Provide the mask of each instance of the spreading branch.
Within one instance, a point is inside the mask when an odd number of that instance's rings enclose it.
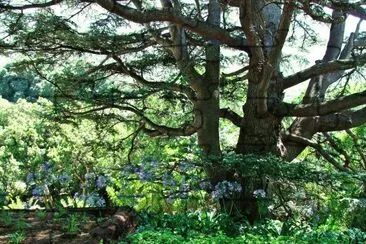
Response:
[[[115,64],[109,65],[115,70],[130,76],[132,78],[140,84],[144,86],[157,89],[168,90],[179,92],[187,95],[188,98],[192,100],[195,98],[195,94],[193,90],[183,85],[179,85],[177,84],[164,82],[148,81],[140,75],[139,75],[131,69],[126,66],[125,65],[120,58],[114,55],[113,58],[117,61],[118,65],[113,65]]]
[[[323,116],[315,117],[314,122],[314,131],[318,132],[337,131],[349,129],[355,127],[362,125],[366,122],[366,107],[363,108],[355,111],[346,111],[341,113],[337,113],[329,115]]]
[[[305,146],[309,146],[313,148],[325,159],[337,169],[340,171],[347,172],[351,172],[351,169],[343,166],[341,165],[325,150],[323,148],[321,145],[306,138],[293,134],[287,134],[283,137],[287,140],[288,140],[305,145]]]
[[[283,90],[296,85],[309,79],[317,76],[334,72],[342,70],[345,70],[358,67],[364,65],[366,62],[366,54],[362,54],[364,55],[356,56],[350,59],[343,59],[327,62],[316,64],[308,68],[286,77],[281,81]]]
[[[304,117],[308,117],[326,115],[333,113],[338,112],[356,107],[362,105],[366,104],[366,91],[362,91],[364,92],[357,93],[347,96],[342,97],[329,101],[310,104],[302,104],[296,105],[294,104],[282,103],[279,107],[275,108],[274,113],[279,116],[289,116]]]
[[[197,132],[200,127],[200,123],[196,120],[189,124],[183,124],[182,126],[175,128],[159,124],[154,122],[145,115],[144,112],[132,106],[124,105],[112,104],[96,107],[90,109],[86,109],[75,111],[68,111],[69,114],[78,116],[83,115],[94,113],[99,113],[106,110],[117,109],[121,111],[127,111],[133,114],[138,116],[145,124],[152,128],[152,129],[145,127],[143,129],[144,132],[150,136],[190,136]],[[115,114],[110,113],[109,116],[113,115],[114,118],[121,117],[121,115]]]
[[[213,39],[226,44],[231,47],[242,50],[248,52],[248,45],[246,40],[242,38],[235,38],[231,36],[227,31],[221,28],[214,26],[202,21],[195,19],[190,18],[183,16],[175,11],[171,8],[157,9],[152,9],[143,11],[139,11],[135,9],[120,4],[115,1],[111,0],[97,0],[96,2],[102,7],[107,10],[121,17],[140,24],[148,23],[153,22],[163,21],[170,22],[182,26],[187,29],[203,36],[209,39]]]
[[[365,150],[362,150],[360,145],[359,145],[357,136],[349,129],[346,130],[347,133],[352,139],[354,146],[355,147],[357,151],[360,156],[362,162],[361,164],[364,169],[366,169],[366,155],[364,151]]]

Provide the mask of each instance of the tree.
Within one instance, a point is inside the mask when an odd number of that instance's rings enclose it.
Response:
[[[345,38],[345,21],[350,16],[355,16],[362,20],[366,19],[365,1],[315,1],[303,0],[269,1],[259,0],[229,1],[221,0],[195,1],[161,0],[160,5],[155,1],[125,0],[38,1],[20,4],[10,0],[1,2],[4,36],[0,44],[4,52],[17,52],[25,55],[29,58],[17,64],[18,70],[28,70],[53,83],[59,92],[58,99],[64,101],[78,101],[68,110],[67,115],[79,115],[92,114],[136,125],[137,129],[151,136],[190,136],[197,133],[198,145],[207,155],[219,158],[221,154],[219,130],[219,118],[230,120],[240,131],[235,151],[240,154],[258,154],[273,153],[289,161],[297,157],[307,146],[318,147],[311,139],[316,133],[343,130],[362,125],[366,119],[366,90],[348,94],[345,87],[337,96],[329,97],[330,88],[343,78],[357,73],[362,77],[362,68],[366,62],[364,35],[358,28]],[[310,26],[317,22],[328,23],[329,35],[323,58],[307,68],[287,75],[283,75],[285,58],[281,54],[294,35],[290,29],[303,28],[305,38],[313,38]],[[207,174],[213,185],[225,180],[238,181],[245,187],[237,206],[255,218],[257,209],[252,191],[259,187],[255,180],[241,177],[232,170],[223,169],[218,159],[206,167]],[[306,91],[299,103],[286,103],[283,99],[284,90],[309,80]],[[228,98],[233,99],[236,105],[242,103],[242,111],[237,112],[221,105]],[[225,64],[239,63],[241,68],[234,72],[224,73]],[[79,27],[73,22],[77,16],[77,21],[92,21],[89,29]],[[284,128],[282,121],[288,118],[295,118],[289,127]],[[68,66],[78,56],[85,58]],[[175,113],[173,117],[165,111],[170,108]],[[89,15],[89,19],[81,16],[82,12]],[[336,166],[342,170],[349,170],[341,165]],[[65,9],[62,13],[56,5]],[[60,66],[59,73],[53,69]]]
[[[0,93],[1,97],[8,100],[8,101],[15,102],[19,99],[23,98],[31,102],[37,100],[38,96],[51,98],[52,88],[49,84],[45,82],[41,83],[31,77],[7,75],[4,71],[0,75],[0,85],[1,89]]]

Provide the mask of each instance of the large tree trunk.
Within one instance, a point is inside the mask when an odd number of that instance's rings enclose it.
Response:
[[[219,108],[218,85],[213,83],[209,80],[206,80],[199,91],[197,101],[195,102],[196,118],[200,118],[200,127],[197,133],[198,139],[198,143],[200,147],[204,153],[212,158],[212,165],[207,166],[206,169],[207,174],[212,184],[216,184],[220,181],[224,179],[223,172],[217,169],[215,165],[219,158],[221,154],[219,140]]]
[[[284,37],[277,35],[276,40],[274,39],[280,22],[281,10],[276,4],[269,4],[261,0],[258,1],[248,0],[242,3],[240,9],[240,18],[241,24],[251,46],[250,52],[251,54],[248,75],[248,81],[247,102],[243,107],[244,117],[240,125],[240,134],[236,148],[236,152],[240,154],[251,154],[264,155],[269,153],[278,154],[278,143],[281,121],[281,119],[271,114],[270,109],[277,103],[282,101],[282,90],[278,91],[275,74],[279,74],[279,69],[280,49],[273,50],[274,41],[280,42]],[[255,190],[264,191],[266,182],[262,179],[255,177],[245,177],[238,174],[234,174],[235,168],[231,172],[227,172],[225,176],[225,180],[232,181],[236,181],[242,185],[242,192],[234,199],[224,199],[220,202],[224,208],[234,214],[240,213],[247,216],[248,220],[252,222],[260,218],[261,214],[260,200],[254,194]],[[261,32],[261,36],[253,36],[254,31]],[[282,27],[286,26],[286,18],[282,22]],[[277,43],[277,47],[283,44]]]
[[[212,165],[207,166],[206,169],[207,174],[212,184],[216,184],[226,178],[225,173],[217,167],[217,163],[221,154],[219,136],[219,114],[220,109],[219,102],[219,92],[220,70],[220,45],[216,40],[212,39],[207,44],[205,48],[206,63],[205,66],[206,71],[202,80],[199,84],[196,91],[197,95],[197,99],[194,103],[196,111],[196,116],[201,117],[201,126],[197,133],[199,145],[207,155],[212,157]],[[209,13],[207,21],[214,26],[219,26],[220,24],[221,8],[218,0],[209,0]]]
[[[244,118],[241,124],[239,139],[236,148],[236,152],[240,154],[254,154],[263,156],[268,153],[279,155],[280,153],[278,145],[280,131],[281,119],[268,112],[264,114],[258,114],[256,107],[256,99],[266,99],[267,106],[271,107],[273,103],[281,101],[280,93],[276,93],[273,89],[268,90],[272,92],[266,97],[258,97],[258,83],[254,82],[249,82],[247,97],[247,103],[243,106]],[[255,196],[254,192],[258,190],[264,192],[266,191],[267,185],[266,179],[242,177],[238,175],[235,180],[241,183],[243,190],[235,202],[235,208],[247,217],[249,221],[253,222],[263,216],[266,200]],[[261,206],[260,204],[265,204]]]
[[[268,97],[258,97],[258,85],[253,82],[249,82],[247,97],[247,103],[243,106],[244,118],[241,124],[239,138],[236,148],[236,152],[242,154],[257,154],[262,155],[268,153],[278,153],[278,149],[277,145],[279,136],[280,129],[281,119],[268,112],[264,114],[258,114],[256,103],[256,99],[264,99],[268,101]],[[271,94],[272,100],[277,100]]]

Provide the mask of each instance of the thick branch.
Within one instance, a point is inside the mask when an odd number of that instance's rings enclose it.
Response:
[[[161,21],[166,21],[174,23],[182,26],[186,28],[207,38],[214,39],[229,46],[246,51],[248,51],[248,48],[246,40],[241,38],[232,38],[228,32],[218,27],[213,26],[205,22],[200,21],[197,19],[193,19],[183,16],[176,12],[171,8],[165,8],[160,10],[156,9],[148,10],[142,12],[132,8],[119,4],[112,0],[97,0],[96,2],[102,7],[115,14],[136,23],[145,23]]]
[[[366,12],[365,8],[361,7],[365,5],[365,1],[364,0],[360,0],[360,1],[349,3],[342,1],[331,1],[326,4],[326,7],[337,10],[340,10],[344,12],[364,20],[366,20]],[[313,0],[312,2],[313,2],[317,3],[318,1]]]
[[[315,120],[314,130],[318,132],[336,131],[349,129],[352,128],[362,125],[366,122],[366,107],[363,108],[355,111],[348,111],[341,113],[332,114],[330,115],[317,117]]]
[[[242,117],[233,111],[228,108],[223,108],[221,109],[220,110],[220,117],[223,118],[230,120],[233,124],[239,127],[240,127],[242,119],[243,119]]]
[[[274,113],[277,115],[282,116],[310,117],[322,115],[326,115],[337,112],[356,107],[361,105],[366,104],[366,91],[362,91],[364,92],[357,93],[347,96],[339,98],[334,100],[323,102],[311,104],[302,104],[296,105],[283,103],[280,107],[275,109]]]
[[[304,70],[298,72],[292,75],[285,77],[282,81],[282,89],[286,89],[309,79],[320,75],[329,73],[341,70],[345,70],[357,67],[366,64],[366,54],[362,55],[358,56],[351,59],[344,59],[327,62],[322,63],[314,65]]]
[[[364,0],[357,1],[359,2],[348,3],[344,1],[324,1],[314,0],[310,1],[306,0],[303,0],[299,2],[301,2],[307,5],[311,2],[333,9],[337,10],[341,10],[344,12],[359,18],[362,19],[366,20],[366,10],[361,6],[365,4]],[[221,0],[222,3],[233,7],[239,7],[242,1],[243,0]],[[317,16],[313,16],[323,21],[327,21]],[[307,10],[309,9],[302,9],[306,11],[304,12],[311,13]],[[331,19],[330,19],[326,22],[330,22],[333,20]],[[325,4],[323,3],[326,2]]]
[[[263,45],[262,41],[260,37],[259,32],[263,32],[262,27],[263,29],[264,23],[262,17],[260,16],[260,12],[255,1],[251,0],[244,0],[245,3],[242,3],[240,7],[240,20],[243,31],[244,31],[250,46],[250,53],[251,57],[254,61],[254,63],[263,62],[264,60]]]
[[[291,0],[288,2],[286,1],[281,18],[275,38],[275,41],[274,46],[271,50],[269,59],[270,65],[274,68],[281,54],[282,49],[286,40],[287,35],[289,30],[289,27],[291,23],[291,18],[295,8],[294,9],[293,1]]]
[[[249,70],[250,66],[244,66],[244,67],[237,70],[233,72],[229,73],[222,73],[222,76],[226,78],[227,77],[237,76]]]

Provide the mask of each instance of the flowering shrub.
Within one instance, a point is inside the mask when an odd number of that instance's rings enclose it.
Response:
[[[239,193],[242,191],[242,187],[239,183],[235,182],[222,181],[217,184],[212,192],[212,196],[214,199],[229,198],[233,197],[235,193]]]

